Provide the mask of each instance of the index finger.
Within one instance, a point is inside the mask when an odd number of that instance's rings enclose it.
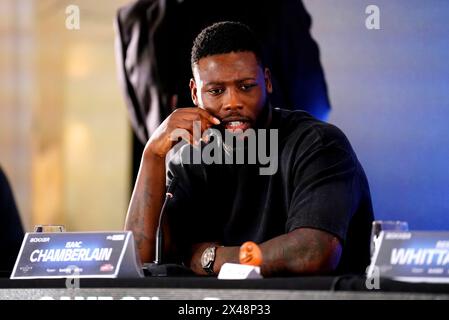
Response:
[[[212,115],[207,111],[199,107],[197,107],[197,109],[200,115],[207,119],[209,121],[216,125],[220,124],[221,123],[219,119]]]

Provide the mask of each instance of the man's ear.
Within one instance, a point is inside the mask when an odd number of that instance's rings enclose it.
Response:
[[[191,97],[193,102],[195,106],[198,106],[198,102],[197,89],[196,83],[194,79],[192,78],[191,77],[189,85],[191,93]]]
[[[271,94],[273,90],[272,86],[271,77],[271,73],[269,69],[267,68],[265,68],[264,73],[265,83],[267,92]]]

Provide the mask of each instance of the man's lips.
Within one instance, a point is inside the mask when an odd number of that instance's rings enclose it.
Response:
[[[228,118],[222,119],[222,124],[224,128],[233,132],[239,130],[243,131],[243,132],[251,127],[251,120],[245,117],[230,117]]]
[[[232,121],[225,124],[224,125],[224,126],[226,130],[235,131],[240,130],[244,132],[246,130],[250,128],[250,123],[245,121],[246,122],[240,121]]]

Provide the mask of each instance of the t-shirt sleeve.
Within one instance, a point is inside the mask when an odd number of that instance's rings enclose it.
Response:
[[[287,232],[302,227],[316,228],[332,234],[344,243],[351,218],[358,206],[360,195],[360,182],[359,163],[349,143],[344,135],[338,128],[329,125],[323,129],[313,129],[307,137],[299,142],[303,144],[292,156],[293,160],[291,198],[286,225]]]

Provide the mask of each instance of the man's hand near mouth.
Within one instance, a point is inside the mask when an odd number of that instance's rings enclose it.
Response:
[[[201,124],[201,133],[213,126],[222,123],[218,119],[205,110],[197,107],[191,108],[181,108],[174,111],[158,128],[153,134],[147,143],[143,153],[140,170],[132,196],[125,224],[125,229],[133,231],[135,239],[141,258],[143,262],[149,262],[154,260],[155,249],[154,245],[157,226],[159,217],[163,202],[166,187],[165,160],[167,154],[170,150],[177,142],[172,135],[175,130],[180,129],[187,133],[181,138],[193,145],[199,144],[199,141],[194,141],[194,124],[200,122]],[[168,233],[165,239],[166,248],[170,247],[170,241]]]

